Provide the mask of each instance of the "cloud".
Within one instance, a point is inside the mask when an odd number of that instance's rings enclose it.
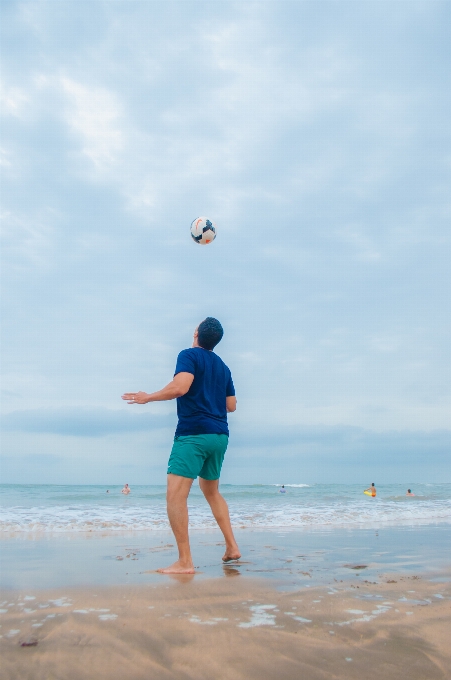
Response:
[[[381,464],[386,464],[395,455],[411,455],[414,459],[421,455],[426,459],[432,456],[451,455],[451,430],[435,430],[428,432],[413,430],[395,430],[379,432],[357,427],[343,426],[328,427],[324,426],[291,426],[276,431],[270,426],[265,426],[248,431],[241,427],[233,430],[234,442],[241,447],[271,446],[276,447],[292,447],[292,456],[297,456],[301,452],[308,452],[315,455],[334,456],[376,455]]]
[[[53,244],[54,232],[52,225],[54,215],[31,216],[27,214],[18,215],[6,210],[0,216],[2,228],[2,250],[6,257],[5,268],[21,272],[29,271],[30,266],[33,270],[43,271],[49,268],[51,255],[54,250]]]
[[[82,144],[81,153],[88,157],[97,171],[102,172],[117,163],[118,157],[124,145],[123,136],[120,124],[121,111],[116,96],[105,88],[88,86],[77,82],[67,77],[61,77],[61,84],[70,104],[67,114],[67,120],[74,133],[79,136]]]
[[[337,232],[337,237],[348,243],[355,248],[357,258],[367,262],[374,262],[379,260],[381,256],[371,239],[365,235],[365,228],[360,225],[350,225]]]
[[[56,434],[62,436],[83,437],[101,437],[117,433],[146,431],[164,428],[174,424],[174,417],[170,415],[140,414],[133,414],[127,411],[96,408],[96,409],[65,408],[55,410],[39,409],[16,411],[6,414],[1,417],[3,431]]]
[[[29,97],[24,89],[17,87],[7,87],[3,85],[0,90],[0,104],[3,108],[4,114],[11,115],[20,118],[24,115],[24,110],[29,103]]]
[[[415,446],[415,439],[384,440],[372,432],[416,431],[429,452],[437,430],[448,427],[451,401],[449,360],[450,214],[449,92],[448,45],[449,7],[447,3],[384,4],[378,3],[5,3],[2,30],[4,88],[2,178],[6,241],[3,250],[3,382],[8,392],[6,425],[13,452],[34,450],[34,437],[56,454],[70,446],[73,457],[101,449],[106,457],[116,433],[139,439],[142,452],[149,432],[172,432],[175,419],[154,407],[139,415],[116,410],[123,389],[158,389],[170,380],[177,351],[191,343],[192,330],[202,317],[218,316],[227,330],[218,352],[232,368],[238,392],[238,412],[231,423],[237,442],[243,437],[243,460],[254,452],[247,433],[265,432],[281,459],[291,460],[290,448],[299,436],[303,448],[337,446],[343,459],[330,465],[345,466],[346,449]],[[219,237],[211,247],[194,246],[188,234],[191,220],[204,213],[217,221]]]

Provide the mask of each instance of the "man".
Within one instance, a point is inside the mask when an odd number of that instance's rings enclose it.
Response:
[[[131,490],[128,483],[127,482],[121,491],[122,494],[128,495],[131,491]]]
[[[192,348],[184,350],[178,355],[174,379],[162,390],[149,394],[142,392],[124,394],[122,398],[130,404],[140,404],[177,399],[178,423],[167,472],[167,505],[168,517],[178,546],[179,558],[175,563],[157,571],[168,574],[191,574],[195,572],[189,543],[187,499],[194,479],[200,477],[199,485],[224,536],[226,546],[223,562],[235,561],[241,557],[231,526],[227,503],[219,492],[219,479],[224,456],[228,443],[227,413],[236,411],[236,397],[230,370],[213,350],[223,337],[222,325],[215,319],[209,316],[195,329]]]
[[[374,483],[372,483],[370,487],[363,492],[366,493],[367,493],[373,497],[376,497],[376,488]]]

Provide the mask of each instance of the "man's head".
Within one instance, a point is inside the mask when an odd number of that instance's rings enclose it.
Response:
[[[211,351],[219,343],[223,336],[223,330],[222,326],[218,320],[212,317],[208,317],[200,323],[196,331],[197,335],[197,343],[200,347]]]

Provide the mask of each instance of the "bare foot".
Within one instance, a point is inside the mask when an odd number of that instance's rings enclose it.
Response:
[[[241,558],[241,555],[237,547],[235,550],[226,550],[226,551],[222,559],[223,562],[225,563],[238,560]]]
[[[194,566],[192,564],[190,565],[182,564],[179,560],[171,565],[165,568],[160,568],[155,571],[164,574],[194,574],[195,572]]]

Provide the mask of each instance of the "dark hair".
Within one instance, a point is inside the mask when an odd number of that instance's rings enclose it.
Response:
[[[211,350],[219,343],[223,336],[223,330],[222,326],[218,320],[212,317],[208,317],[198,325],[198,343],[203,349]]]

